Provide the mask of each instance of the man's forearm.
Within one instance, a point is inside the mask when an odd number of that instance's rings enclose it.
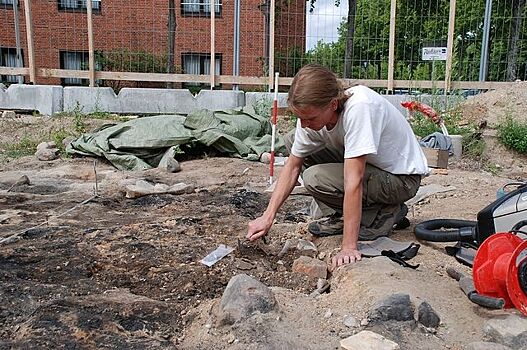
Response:
[[[357,249],[357,245],[359,233],[362,209],[362,186],[358,185],[353,186],[353,187],[346,189],[344,197],[343,210],[344,227],[343,232],[342,249]]]

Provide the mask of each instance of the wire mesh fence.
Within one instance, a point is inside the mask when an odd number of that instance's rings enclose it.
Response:
[[[475,87],[474,81],[507,82],[527,79],[527,0],[243,0],[170,0],[166,1],[78,0],[35,1],[0,0],[0,75],[3,83],[30,82],[46,84],[112,86],[116,91],[122,86],[204,88],[213,85],[217,88],[230,88],[234,85],[253,87],[269,83],[274,71],[279,71],[281,78],[291,78],[304,64],[313,62],[329,66],[339,77],[357,80],[368,85],[404,91],[426,87],[448,88],[449,81],[458,86]],[[281,79],[281,84],[288,85],[292,79]]]

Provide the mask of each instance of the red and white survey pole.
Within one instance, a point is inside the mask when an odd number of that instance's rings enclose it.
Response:
[[[271,185],[273,184],[274,176],[275,151],[276,128],[278,111],[278,86],[279,72],[275,72],[274,89],[274,95],[271,121],[272,127],[271,152],[270,153],[270,172],[269,184]]]

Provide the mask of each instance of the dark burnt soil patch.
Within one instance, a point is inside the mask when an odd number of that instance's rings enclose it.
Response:
[[[244,238],[248,220],[260,214],[267,204],[268,196],[242,189],[222,187],[212,191],[204,191],[187,195],[153,195],[131,200],[120,196],[96,198],[88,203],[80,204],[84,199],[70,194],[46,196],[42,194],[16,205],[29,212],[22,223],[2,225],[1,238],[22,231],[21,240],[0,247],[0,337],[0,347],[84,348],[177,348],[178,337],[195,316],[193,310],[202,302],[220,296],[231,277],[240,273],[252,275],[268,285],[309,292],[315,288],[316,281],[291,273],[291,264],[297,256],[293,253],[281,258],[276,257],[284,242],[277,238],[267,244],[246,242]],[[236,247],[235,251],[209,268],[198,261],[221,244]],[[308,204],[300,200],[289,203],[287,212],[297,212]],[[278,222],[292,223],[302,221],[301,214],[287,218],[277,217]],[[56,216],[77,205],[76,209],[61,216]],[[48,224],[35,227],[47,219]]]

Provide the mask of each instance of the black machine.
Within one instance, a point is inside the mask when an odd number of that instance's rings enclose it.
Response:
[[[520,230],[527,225],[527,183],[523,182],[508,184],[501,189],[502,196],[480,211],[477,216],[477,221],[458,220],[450,219],[436,219],[422,222],[415,226],[415,231],[416,237],[427,241],[442,242],[464,242],[475,246],[476,247],[480,245],[490,236],[499,232],[516,232],[521,237],[527,240],[527,233]],[[515,190],[505,193],[503,188],[514,185],[518,187]]]

